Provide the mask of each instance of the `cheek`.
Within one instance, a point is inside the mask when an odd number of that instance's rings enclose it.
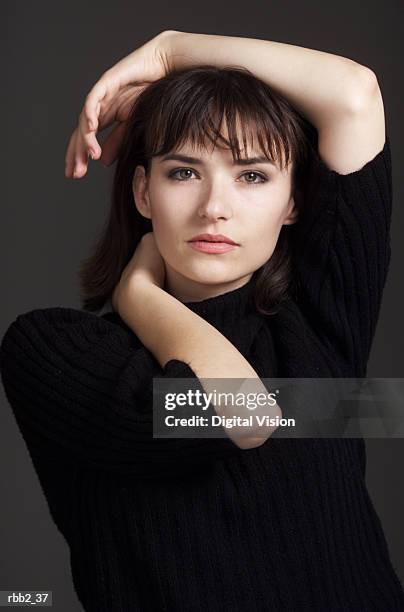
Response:
[[[157,187],[153,189],[150,189],[149,194],[151,210],[152,221],[156,231],[161,228],[171,228],[175,226],[176,218],[178,219],[179,208],[172,196],[167,193],[167,190]]]
[[[173,264],[173,258],[178,257],[178,252],[182,253],[182,249],[181,245],[187,232],[184,230],[185,221],[181,212],[181,206],[177,204],[171,197],[167,197],[167,193],[158,193],[156,189],[155,193],[150,193],[151,215],[151,220],[154,234],[160,252],[166,261]]]
[[[255,208],[255,215],[250,215],[249,219],[245,219],[244,234],[248,251],[253,258],[257,260],[258,265],[262,265],[270,258],[274,251],[283,225],[284,211],[284,207],[269,206],[267,201],[265,208]]]
[[[262,223],[257,229],[256,234],[252,242],[252,248],[265,257],[269,257],[272,253],[276,245],[282,225],[272,219],[267,221],[267,223]]]
[[[286,207],[283,200],[280,204],[274,197],[270,197],[263,201],[260,202],[252,208],[250,207],[248,214],[243,215],[243,220],[242,224],[245,228],[249,228],[249,233],[253,235],[254,233],[258,236],[270,236],[279,233],[285,214]]]

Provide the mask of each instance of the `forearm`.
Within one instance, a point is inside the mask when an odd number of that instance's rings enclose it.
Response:
[[[141,278],[132,278],[121,291],[118,302],[119,315],[136,334],[144,345],[151,351],[162,367],[171,359],[181,360],[189,365],[198,378],[202,378],[204,391],[209,394],[217,391],[224,393],[254,394],[268,394],[267,389],[251,365],[226,337],[206,321],[193,312],[178,300],[156,285]],[[261,425],[251,427],[234,427],[227,435],[241,448],[251,448],[261,445],[278,426]],[[247,416],[247,412],[243,406],[213,403],[216,412],[224,417]],[[282,412],[277,404],[268,406],[264,404],[257,407],[255,411],[256,416],[282,417]],[[238,384],[221,383],[219,379],[247,379]]]
[[[286,97],[313,125],[319,129],[338,113],[356,110],[375,88],[375,75],[370,69],[345,57],[312,49],[279,42],[237,37],[201,34],[173,31],[169,31],[169,56],[174,68],[190,67],[199,64],[210,64],[221,67],[230,66],[244,67]]]
[[[126,285],[119,299],[119,315],[136,334],[144,345],[151,351],[162,367],[171,359],[178,359],[188,364],[199,377],[224,377],[232,378],[257,377],[256,373],[249,363],[226,337],[210,324],[164,290],[154,284],[139,278]]]

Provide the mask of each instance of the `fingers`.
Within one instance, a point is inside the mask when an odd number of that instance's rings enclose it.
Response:
[[[83,147],[88,155],[90,155],[93,159],[97,159],[101,153],[101,148],[97,140],[95,135],[95,131],[89,129],[88,124],[88,120],[85,114],[83,109],[79,116],[79,120],[78,124],[80,132],[80,137]],[[98,118],[97,123],[98,125]]]
[[[106,94],[107,89],[102,77],[92,88],[86,98],[83,110],[83,124],[86,123],[83,127],[83,132],[95,132],[98,128],[98,121],[100,105]]]
[[[127,128],[127,121],[121,121],[109,134],[105,140],[101,149],[94,132],[88,132],[87,121],[81,112],[78,125],[71,136],[68,146],[65,161],[65,176],[68,178],[81,178],[87,173],[89,156],[94,159],[99,159],[104,165],[109,166],[115,161],[118,155],[125,132]]]
[[[81,178],[87,173],[89,156],[95,160],[100,159],[104,165],[111,165],[118,156],[120,147],[127,127],[127,120],[134,102],[139,94],[148,84],[121,87],[120,83],[111,77],[103,76],[90,91],[86,98],[85,103],[78,119],[78,124],[70,138],[65,159],[65,177],[70,178]],[[121,122],[110,132],[101,149],[96,136],[97,132],[104,129],[115,121]]]
[[[86,174],[88,165],[88,159],[90,155],[94,159],[98,159],[102,151],[94,132],[89,132],[86,120],[82,112],[79,118],[78,126],[75,129],[70,138],[65,159],[65,176],[68,178],[80,178]]]
[[[65,176],[68,178],[80,178],[86,174],[88,163],[88,155],[86,150],[81,141],[79,129],[76,127],[70,139],[66,156],[65,165]]]
[[[80,178],[86,174],[88,165],[88,158],[98,159],[102,152],[101,148],[95,135],[99,125],[99,116],[101,101],[104,97],[106,93],[106,88],[101,79],[90,91],[86,98],[83,108],[79,116],[78,125],[70,137],[65,159],[65,176],[68,178]]]

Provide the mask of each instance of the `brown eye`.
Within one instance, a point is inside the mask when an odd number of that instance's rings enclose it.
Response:
[[[183,182],[190,178],[189,174],[184,177],[184,174],[182,178],[176,178],[175,175],[182,172],[183,173],[194,173],[194,171],[188,168],[180,168],[174,170],[169,173],[168,177],[174,180],[178,180]]]
[[[256,184],[263,183],[267,182],[267,178],[263,175],[254,171],[248,171],[250,172],[246,172],[242,175],[240,176],[245,176],[249,179],[253,178],[258,177],[262,180],[259,181],[249,180],[243,181],[252,184]]]

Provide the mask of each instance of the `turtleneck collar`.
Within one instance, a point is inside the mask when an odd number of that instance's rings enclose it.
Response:
[[[224,314],[227,316],[234,313],[235,317],[240,316],[252,307],[253,279],[251,278],[247,283],[242,286],[216,296],[197,301],[189,301],[184,303],[187,307],[197,314],[207,319],[214,320]]]

